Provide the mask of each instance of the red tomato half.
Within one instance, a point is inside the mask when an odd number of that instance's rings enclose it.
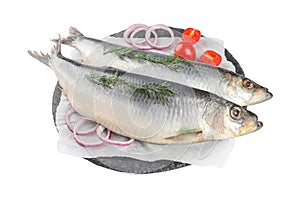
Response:
[[[199,61],[200,59],[200,62],[211,65],[216,66],[217,66],[221,63],[222,59],[222,58],[219,54],[214,51],[210,50],[205,51],[202,55],[201,54]]]
[[[199,30],[191,28],[188,28],[184,30],[182,34],[182,40],[186,42],[188,42],[192,44],[193,44],[197,43],[200,39],[201,35],[201,32]]]
[[[175,57],[176,56],[177,56],[183,59],[192,60],[192,61],[196,59],[196,51],[192,44],[191,44],[187,42],[179,42],[176,46],[174,50]]]

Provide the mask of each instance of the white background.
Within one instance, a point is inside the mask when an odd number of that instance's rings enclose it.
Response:
[[[212,1],[167,1],[157,0],[143,1],[115,0],[90,2],[86,0],[64,2],[55,0],[43,2],[28,0],[26,1],[3,1],[0,8],[1,35],[0,40],[1,60],[0,69],[1,105],[0,182],[0,199],[109,199],[113,198],[148,199],[257,199],[299,199],[300,166],[299,161],[300,146],[299,127],[299,57],[300,31],[299,27],[300,11],[296,1],[287,0],[283,1]],[[234,149],[224,167],[220,168],[212,166],[204,167],[192,166],[168,172],[148,175],[135,175],[111,171],[92,164],[80,158],[58,153],[56,147],[58,136],[53,123],[51,110],[52,94],[57,80],[54,74],[49,68],[30,57],[27,53],[27,49],[49,51],[53,44],[48,39],[57,37],[58,32],[65,36],[70,25],[75,26],[84,33],[93,37],[101,38],[126,28],[130,25],[138,22],[150,25],[160,23],[176,27],[196,27],[205,35],[222,39],[229,50],[241,64],[247,76],[270,89],[275,96],[270,101],[248,108],[257,114],[265,126],[260,131],[236,139]]]

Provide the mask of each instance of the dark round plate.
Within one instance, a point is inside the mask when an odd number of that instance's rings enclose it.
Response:
[[[107,168],[113,170],[123,172],[141,174],[155,173],[160,172],[167,171],[191,165],[189,164],[166,160],[160,160],[152,162],[144,161],[131,158],[127,157],[99,157],[97,158],[84,158],[87,160],[99,166]],[[61,96],[62,94],[58,84],[57,84],[54,91],[52,103],[52,112],[55,125],[56,125],[56,114],[57,108],[60,102]],[[227,49],[225,49],[225,55],[227,60],[233,63],[235,67],[238,74],[244,75],[243,71],[236,59],[231,55]],[[184,29],[170,27],[174,32],[176,37],[180,36]],[[114,37],[123,37],[124,30],[120,32],[110,36]],[[163,36],[167,37],[166,33],[162,31],[158,31],[157,33],[159,37],[163,37]]]

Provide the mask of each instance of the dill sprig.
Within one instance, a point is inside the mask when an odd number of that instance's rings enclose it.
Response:
[[[143,94],[152,99],[157,99],[159,103],[160,102],[164,104],[168,104],[169,102],[168,97],[175,95],[176,93],[170,86],[168,83],[164,82],[159,84],[147,85],[139,85],[131,83],[129,83],[124,79],[119,78],[118,76],[118,72],[114,73],[112,76],[102,75],[103,76],[93,71],[88,75],[86,75],[87,79],[94,84],[103,86],[105,88],[112,89],[116,84],[121,83],[128,87],[129,91],[135,96],[139,94]]]
[[[125,60],[125,58],[134,59],[139,61],[144,60],[148,61],[152,63],[165,65],[167,67],[171,70],[175,71],[179,71],[180,66],[191,66],[191,63],[186,60],[182,59],[177,56],[169,55],[163,55],[161,56],[141,51],[132,48],[119,46],[114,46],[110,47],[106,46],[104,48],[104,55],[110,53],[115,53],[120,59]]]
[[[130,88],[133,94],[133,95],[144,94],[148,96],[149,98],[153,99],[156,97],[158,101],[158,102],[162,102],[164,104],[170,103],[167,97],[169,97],[177,93],[170,87],[170,85],[165,82],[162,83],[155,85],[142,85],[144,86],[129,85]]]
[[[124,81],[121,79],[119,79],[118,74],[118,72],[117,72],[111,76],[110,77],[105,75],[102,76],[93,71],[87,76],[87,78],[88,80],[95,84],[100,85],[101,85],[106,88],[110,88],[110,89],[114,86],[119,82]]]
[[[104,55],[111,53],[120,52],[118,53],[124,54],[129,51],[131,51],[134,49],[127,47],[115,45],[115,46],[104,45],[103,54]]]

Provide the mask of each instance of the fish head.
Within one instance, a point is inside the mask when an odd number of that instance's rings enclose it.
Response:
[[[226,104],[226,114],[224,117],[224,124],[226,128],[224,130],[225,133],[230,134],[235,137],[238,136],[244,135],[258,130],[263,126],[262,122],[258,121],[258,119],[257,115],[249,111],[245,108],[230,102],[229,102],[227,103]]]
[[[231,101],[237,103],[242,106],[252,105],[263,102],[272,98],[272,93],[268,91],[268,89],[260,85],[249,79],[235,74],[231,72],[226,72],[225,74],[225,78],[228,84],[227,85],[226,92],[228,96],[229,96]]]
[[[212,140],[218,140],[227,139],[235,137],[244,135],[258,130],[263,126],[262,122],[258,121],[257,115],[247,110],[246,108],[224,100],[225,101],[213,106],[211,104],[206,110],[206,114],[204,118],[204,132],[207,137],[207,139]]]

